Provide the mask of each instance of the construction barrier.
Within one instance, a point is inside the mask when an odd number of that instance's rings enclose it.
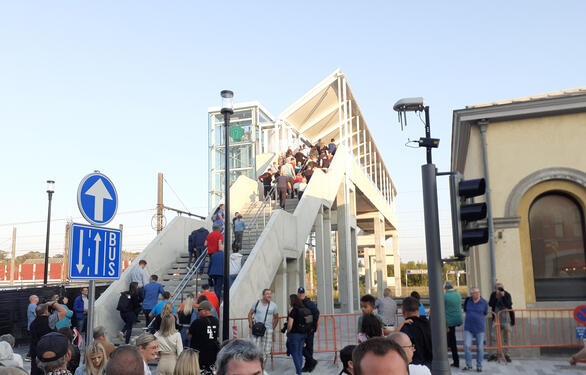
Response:
[[[578,324],[574,319],[573,308],[551,308],[547,309],[539,308],[521,309],[503,310],[498,313],[494,322],[494,326],[493,330],[496,334],[496,339],[498,343],[498,352],[499,358],[504,358],[504,355],[508,349],[521,348],[579,348],[583,346],[582,340],[576,337],[576,328]],[[514,313],[514,320],[515,324],[511,326],[511,312]]]
[[[579,348],[583,346],[582,341],[576,338],[575,331],[577,323],[573,320],[573,308],[553,308],[549,309],[517,309],[500,311],[494,318],[490,312],[486,317],[486,341],[485,350],[494,350],[502,359],[507,349],[522,348],[539,348],[572,347]],[[360,313],[319,315],[318,328],[314,335],[314,353],[333,353],[332,361],[336,362],[338,352],[347,345],[358,345],[357,334],[357,324]],[[280,316],[276,327],[273,332],[273,342],[271,357],[286,354],[286,335],[279,332],[287,323],[287,316]],[[248,318],[236,318],[230,320],[234,334],[241,338],[250,338],[250,333]],[[510,311],[515,314],[515,324],[510,326]],[[404,319],[401,314],[397,314],[397,322],[400,326]],[[462,342],[464,335],[464,324],[460,328]],[[461,345],[458,350],[464,350]]]

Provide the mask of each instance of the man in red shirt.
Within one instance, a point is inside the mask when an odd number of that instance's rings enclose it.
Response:
[[[207,246],[208,251],[208,255],[218,252],[219,248],[223,250],[223,236],[221,232],[221,228],[218,224],[213,226],[213,231],[207,236],[205,241],[204,246]]]
[[[202,286],[202,292],[199,296],[198,294],[197,300],[199,300],[199,297],[203,295],[206,296],[207,299],[212,305],[216,310],[216,311],[219,315],[220,307],[219,301],[215,293],[210,291],[210,286],[206,284]],[[196,305],[197,308],[200,305]]]

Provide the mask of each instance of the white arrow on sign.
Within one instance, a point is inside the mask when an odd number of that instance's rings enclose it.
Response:
[[[95,237],[94,240],[96,242],[95,249],[96,251],[94,257],[95,255],[95,272],[93,272],[97,275],[98,274],[99,256],[98,258],[99,253],[101,238],[98,233]]]
[[[82,230],[80,230],[80,236],[79,251],[79,255],[78,262],[76,266],[80,274],[84,267],[84,266],[82,262],[83,252],[83,238],[84,231]]]
[[[99,221],[103,220],[104,199],[113,200],[101,178],[98,178],[96,182],[87,190],[85,194],[89,195],[94,197],[94,220]]]

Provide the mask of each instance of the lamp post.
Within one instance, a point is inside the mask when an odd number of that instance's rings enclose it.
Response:
[[[230,278],[230,265],[229,261],[230,255],[230,226],[231,222],[230,205],[230,181],[229,158],[230,117],[234,113],[233,106],[233,99],[234,93],[229,90],[221,90],[222,106],[221,112],[224,116],[225,136],[225,186],[224,203],[225,207],[224,234],[224,263],[223,286],[223,305],[222,332],[223,340],[229,339],[229,300]]]
[[[420,138],[418,142],[420,147],[426,148],[426,164],[421,166],[422,178],[426,248],[429,286],[430,304],[433,309],[433,318],[430,323],[433,347],[432,375],[447,375],[451,373],[447,356],[447,349],[444,300],[442,284],[442,267],[437,190],[437,168],[432,162],[432,148],[437,148],[440,140],[431,138],[430,125],[429,106],[424,105],[423,98],[408,98],[399,100],[394,106],[394,110],[404,115],[406,120],[406,112],[425,112],[425,137]]]
[[[44,285],[47,286],[48,276],[49,254],[50,225],[51,215],[51,208],[52,196],[54,192],[55,181],[51,180],[47,180],[48,205],[48,217],[47,221],[46,240],[46,244],[44,262]]]

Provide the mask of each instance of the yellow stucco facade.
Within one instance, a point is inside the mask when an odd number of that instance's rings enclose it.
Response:
[[[531,204],[541,195],[548,192],[559,192],[572,197],[586,213],[586,155],[584,143],[586,136],[586,90],[570,94],[562,92],[547,99],[523,99],[471,107],[454,112],[452,143],[452,169],[462,172],[465,179],[486,177],[483,162],[481,123],[485,126],[485,142],[492,213],[494,228],[494,245],[496,280],[503,283],[513,297],[516,309],[535,305],[536,299],[533,270],[533,263],[528,215]],[[483,296],[488,297],[493,289],[491,281],[489,245],[482,245],[472,249],[471,255],[467,260],[469,284],[480,287]],[[571,103],[575,108],[567,109]]]

